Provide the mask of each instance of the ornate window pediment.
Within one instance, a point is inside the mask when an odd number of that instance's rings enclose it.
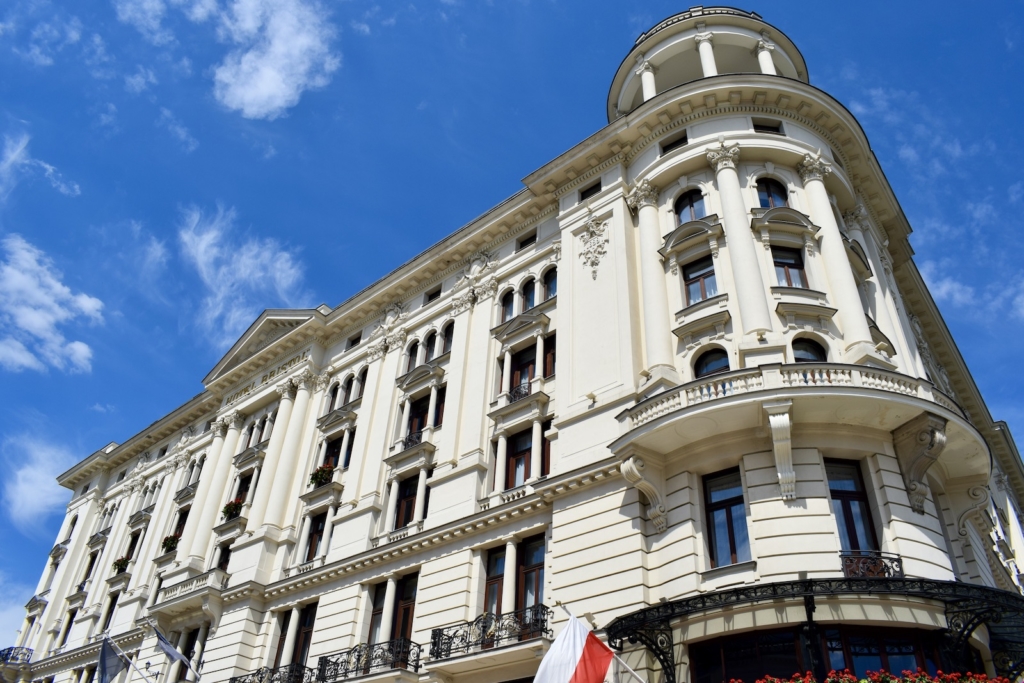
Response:
[[[677,274],[679,264],[690,256],[695,256],[706,243],[713,257],[717,257],[719,246],[723,233],[723,228],[717,215],[713,214],[703,218],[687,222],[681,225],[664,238],[664,245],[658,252],[666,259],[673,274]]]
[[[445,373],[441,365],[449,359],[450,353],[449,353],[417,366],[407,373],[401,376],[397,380],[397,387],[406,393],[414,393],[418,390],[424,387],[433,379],[441,380]]]
[[[317,427],[325,434],[347,426],[353,426],[356,420],[357,414],[347,406],[342,406],[323,416],[317,422]]]
[[[761,208],[752,209],[754,216],[751,222],[751,229],[760,235],[763,245],[767,248],[774,242],[796,246],[803,245],[810,251],[817,246],[815,237],[819,229],[808,216],[790,207],[785,206],[767,209]]]
[[[540,333],[547,333],[551,320],[545,312],[554,307],[554,297],[529,310],[518,315],[510,320],[491,329],[493,337],[505,345],[514,345],[522,340]]]

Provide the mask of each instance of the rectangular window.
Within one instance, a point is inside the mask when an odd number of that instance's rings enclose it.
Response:
[[[110,626],[115,609],[119,600],[120,592],[115,592],[110,596],[108,606],[102,621],[101,631],[107,631]]]
[[[446,386],[443,386],[438,389],[434,415],[433,419],[433,423],[436,428],[443,424],[444,413],[446,398]]]
[[[773,246],[771,250],[777,279],[779,285],[800,288],[809,288],[805,277],[803,257],[801,251],[797,249],[778,247]]]
[[[231,549],[229,545],[220,546],[217,567],[219,570],[227,572],[229,567],[231,555]]]
[[[547,378],[554,376],[556,371],[556,335],[552,333],[544,339],[544,377]]]
[[[664,155],[676,149],[686,146],[688,143],[688,138],[685,131],[681,135],[662,143],[661,150],[661,154]]]
[[[502,606],[501,601],[502,597],[506,555],[504,546],[488,550],[486,557],[486,575],[484,605],[484,612],[497,616],[501,614]]]
[[[532,429],[526,429],[509,437],[507,442],[508,458],[506,473],[506,490],[523,485],[530,476],[530,465],[532,446]]]
[[[184,530],[189,514],[190,508],[186,508],[179,511],[177,522],[175,526],[174,535],[181,536]]]
[[[429,409],[429,395],[422,398],[411,402],[410,407],[408,429],[407,435],[411,435],[420,432],[427,426],[426,422]]]
[[[356,429],[354,426],[350,431],[348,444],[344,455],[343,466],[344,469],[348,469],[350,465],[355,441]]]
[[[67,642],[70,632],[74,622],[77,617],[78,610],[74,609],[69,611],[66,617],[66,621],[59,645],[60,646],[64,646]]]
[[[424,305],[428,304],[440,298],[441,292],[441,287],[439,286],[425,293],[424,298]]]
[[[537,239],[537,235],[536,230],[518,239],[517,244],[516,251],[519,251],[523,249],[536,243]]]
[[[91,578],[96,561],[98,557],[98,551],[89,555],[87,566],[84,574],[82,580],[83,582]]]
[[[382,582],[372,587],[372,595],[370,625],[367,643],[372,644],[382,642],[382,635],[381,631],[383,618],[383,611],[386,595],[387,582]]]
[[[542,424],[542,443],[541,476],[546,476],[550,473],[551,455],[551,441],[544,435],[551,429],[552,421],[548,420]]]
[[[688,306],[712,297],[716,296],[718,292],[713,260],[711,255],[683,266],[684,287],[686,292],[686,302]]]
[[[536,348],[533,344],[523,350],[513,354],[512,358],[511,387],[529,384],[534,377],[535,372],[536,352]]]
[[[252,484],[254,474],[250,473],[241,478],[239,482],[238,492],[236,496],[236,499],[246,500]]]
[[[340,459],[342,446],[344,439],[340,436],[327,441],[324,453],[323,465],[330,465],[337,469]]]
[[[326,511],[313,517],[310,522],[310,526],[307,541],[307,548],[305,561],[310,562],[319,555],[321,543],[323,542],[325,534],[326,516]]]
[[[747,529],[741,477],[738,469],[733,469],[704,477],[704,486],[708,545],[711,556],[712,567],[719,567],[749,561],[751,559]]]
[[[141,532],[135,532],[130,535],[129,543],[124,556],[128,558],[132,558],[138,545],[139,538]]]
[[[583,202],[592,197],[600,193],[602,189],[600,178],[597,182],[579,191],[579,201]]]
[[[517,554],[519,558],[517,596],[517,610],[529,610],[531,614],[524,614],[522,618],[523,623],[544,623],[532,614],[533,609],[543,603],[544,570],[545,558],[545,540],[543,534],[524,540],[519,546]]]
[[[866,493],[858,464],[852,461],[834,460],[826,460],[825,464],[833,510],[839,530],[842,549],[846,551],[864,551],[877,550],[877,543]]]
[[[299,619],[299,627],[295,643],[295,647],[292,658],[292,663],[305,666],[308,656],[311,643],[317,608],[317,602],[304,606],[300,612]]]
[[[782,125],[781,122],[768,119],[754,119],[752,120],[754,132],[778,135],[783,135]]]
[[[285,609],[280,613],[279,634],[273,666],[275,669],[279,667],[282,659],[285,643],[289,629],[291,613],[291,609]]]
[[[399,483],[398,496],[396,511],[395,529],[401,529],[412,523],[414,517],[417,493],[418,480],[418,476],[413,476],[405,479]]]
[[[360,344],[361,342],[361,331],[347,340],[346,349],[350,349]]]
[[[415,605],[418,583],[418,572],[402,577],[398,582],[396,593],[396,611],[393,623],[392,640],[403,639],[407,640],[411,639]]]

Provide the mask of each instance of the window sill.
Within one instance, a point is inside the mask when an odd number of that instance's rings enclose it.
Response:
[[[726,586],[743,583],[750,583],[758,579],[756,560],[744,562],[713,568],[700,573],[702,589],[713,590]]]

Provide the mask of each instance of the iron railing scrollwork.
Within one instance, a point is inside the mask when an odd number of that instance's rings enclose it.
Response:
[[[373,644],[362,644],[340,653],[320,657],[316,674],[317,681],[321,683],[330,683],[375,672],[397,669],[407,669],[415,672],[419,670],[421,655],[421,646],[413,641],[404,638]]]
[[[29,663],[31,659],[33,652],[32,648],[18,647],[8,647],[0,651],[0,662],[7,664],[16,664]]]
[[[485,613],[474,620],[448,627],[433,629],[431,636],[430,655],[432,659],[444,659],[456,655],[530,639],[553,635],[550,625],[552,610],[544,605],[536,605],[527,608],[499,615]]]
[[[844,576],[851,578],[900,578],[904,577],[902,558],[895,554],[867,550],[863,551],[842,551],[840,555]]]
[[[402,450],[406,450],[421,444],[423,439],[423,431],[415,431],[406,436],[402,441]]]
[[[514,403],[530,396],[532,387],[530,383],[523,383],[513,387],[509,391],[509,404]]]
[[[316,683],[316,670],[299,664],[291,664],[275,668],[263,667],[245,675],[231,678],[229,683]]]

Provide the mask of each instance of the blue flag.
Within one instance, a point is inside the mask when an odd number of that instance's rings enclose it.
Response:
[[[97,683],[111,683],[127,666],[124,661],[111,645],[107,638],[104,638],[99,653],[99,659],[97,667]]]

